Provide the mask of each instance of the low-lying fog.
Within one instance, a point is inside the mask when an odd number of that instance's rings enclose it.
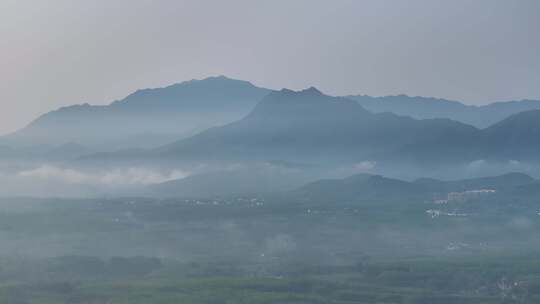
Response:
[[[331,167],[314,164],[292,164],[275,162],[225,163],[202,163],[149,165],[144,162],[120,166],[112,165],[88,166],[70,163],[46,162],[19,162],[13,163],[5,162],[0,167],[0,181],[3,186],[0,190],[0,196],[68,197],[99,197],[105,195],[124,195],[131,196],[144,195],[198,196],[254,193],[290,190],[312,181],[329,178],[341,178],[360,173],[380,174],[384,176],[406,180],[413,180],[424,177],[448,180],[498,175],[510,172],[521,172],[535,177],[540,175],[540,166],[513,160],[506,162],[493,162],[485,160],[478,160],[459,166],[445,166],[434,168],[420,168],[416,166],[367,160],[353,164],[344,164]],[[174,184],[177,189],[172,193],[166,193],[172,190]],[[193,189],[207,187],[207,190],[200,189],[196,191]],[[157,184],[165,187],[156,188]]]

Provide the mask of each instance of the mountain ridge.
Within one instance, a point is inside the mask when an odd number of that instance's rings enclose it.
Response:
[[[479,128],[485,128],[513,114],[534,109],[540,109],[540,100],[535,100],[525,99],[517,101],[499,101],[483,105],[469,105],[458,101],[441,98],[417,96],[409,96],[404,94],[387,96],[375,97],[364,95],[348,95],[344,97],[357,101],[368,110],[375,113],[387,112],[391,112],[395,114],[409,116],[418,119],[441,118],[447,118],[469,124]]]
[[[46,144],[51,146],[74,142],[82,145],[103,148],[110,150],[122,148],[147,147],[160,145],[179,138],[188,136],[212,126],[229,122],[242,117],[265,95],[272,90],[255,86],[247,81],[231,79],[224,76],[218,76],[183,82],[164,87],[139,90],[107,105],[91,105],[87,103],[63,107],[43,114],[23,128],[3,137],[1,141],[7,145],[27,145]]]
[[[247,81],[228,78],[224,76],[215,76],[199,80],[190,80],[163,87],[138,90],[119,100],[114,101],[108,105],[91,105],[87,103],[63,107],[40,116],[22,129],[0,139],[2,145],[14,147],[43,145],[51,147],[74,143],[100,151],[110,151],[137,148],[152,148],[175,142],[216,126],[227,125],[248,116],[250,119],[260,114],[261,108],[268,105],[260,102],[267,94],[282,96],[284,100],[299,94],[315,100],[328,97],[314,87],[299,91],[284,89],[277,91],[258,87]],[[356,115],[360,119],[360,112],[366,112],[361,119],[384,120],[394,124],[403,123],[403,132],[409,132],[406,117],[418,120],[431,119],[434,124],[447,124],[448,130],[459,129],[455,123],[443,122],[444,119],[472,125],[479,129],[494,121],[493,125],[518,111],[540,107],[540,101],[530,100],[503,102],[497,102],[483,106],[465,105],[459,102],[438,98],[402,95],[379,97],[372,97],[365,95],[351,95],[344,97],[334,97],[349,107],[349,111],[341,111],[341,120],[347,120]],[[295,110],[291,106],[289,115],[285,111],[279,115],[305,117],[323,117],[301,112],[307,109]],[[432,150],[435,145],[446,145],[446,137],[436,140],[424,140],[425,150]],[[478,118],[478,111],[496,113],[485,116],[488,120]],[[332,118],[319,124],[332,123],[343,124],[340,119]],[[328,111],[325,105],[318,108],[314,107],[308,111]],[[404,148],[402,154],[410,154],[409,148]],[[486,129],[489,134],[493,129],[490,124]],[[473,135],[469,140],[469,144],[477,139]],[[373,112],[377,116],[369,116],[367,112]],[[261,112],[267,115],[270,111],[266,109]],[[401,136],[394,135],[399,141]],[[470,133],[477,132],[470,128]],[[419,112],[419,104],[423,110]],[[419,144],[411,141],[411,145]],[[442,126],[436,130],[443,130]]]
[[[272,92],[262,99],[249,114],[242,119],[221,127],[212,128],[187,139],[178,141],[159,148],[153,151],[160,156],[191,157],[190,154],[199,158],[210,150],[215,158],[217,153],[234,158],[244,154],[249,158],[276,158],[294,162],[300,160],[295,158],[309,157],[322,158],[331,155],[339,159],[359,160],[364,157],[394,150],[408,144],[414,144],[421,139],[427,141],[452,132],[456,135],[479,131],[474,127],[446,119],[436,119],[418,120],[389,113],[372,114],[357,103],[342,97],[328,96],[313,88],[299,91],[284,90]]]
[[[511,192],[522,187],[534,186],[537,181],[530,176],[520,172],[511,172],[500,175],[448,181],[444,180],[422,178],[412,181],[407,181],[394,178],[385,177],[377,174],[361,173],[338,179],[325,179],[312,182],[293,190],[291,194],[309,200],[324,200],[343,201],[366,200],[394,200],[399,201],[404,200],[432,200],[437,197],[445,197],[449,192],[484,191],[488,193],[495,191]]]

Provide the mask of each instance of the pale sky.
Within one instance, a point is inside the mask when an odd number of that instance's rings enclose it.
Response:
[[[359,94],[380,95],[401,94],[432,96],[460,100],[471,104],[514,99],[540,99],[540,0],[446,0],[397,0],[393,1],[329,0],[325,1],[307,0],[214,0],[173,1],[143,0],[0,0],[0,135],[22,127],[38,115],[61,106],[79,103],[104,104],[123,97],[137,89],[163,86],[186,80],[222,74],[233,78],[244,79],[265,87],[298,89],[314,85],[328,94]]]

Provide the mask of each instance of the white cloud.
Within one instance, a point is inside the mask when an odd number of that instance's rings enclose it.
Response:
[[[100,183],[108,185],[137,184],[143,184],[143,185],[160,183],[171,180],[184,178],[189,175],[188,173],[180,170],[174,170],[168,174],[163,174],[159,172],[143,168],[130,168],[123,170],[115,170],[108,172],[99,177]]]
[[[68,183],[79,184],[88,182],[90,178],[88,175],[75,170],[69,169],[65,169],[49,165],[43,165],[37,168],[19,172],[17,175],[24,178],[34,178],[46,180],[55,180],[64,182]]]
[[[485,160],[481,159],[477,160],[475,160],[470,162],[468,166],[471,169],[478,169],[483,167],[487,164]]]
[[[354,164],[353,169],[355,172],[360,173],[364,173],[371,172],[376,166],[376,162],[374,161],[362,161],[362,162]]]
[[[509,160],[509,165],[514,166],[518,166],[522,163],[520,161],[516,160]]]
[[[124,169],[116,169],[108,171],[96,172],[86,172],[78,170],[66,168],[62,168],[50,165],[43,165],[36,168],[18,172],[17,177],[25,179],[37,179],[47,181],[55,181],[70,184],[87,184],[112,186],[146,185],[155,184],[171,180],[183,178],[189,175],[189,172],[177,169],[166,173],[155,170],[139,167],[135,167]]]

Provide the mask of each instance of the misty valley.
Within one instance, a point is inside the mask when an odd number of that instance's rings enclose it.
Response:
[[[142,198],[58,199],[14,198],[1,200],[0,231],[2,254],[0,261],[0,299],[6,303],[500,303],[534,303],[540,299],[539,234],[540,216],[537,197],[539,184],[526,175],[511,174],[498,177],[455,182],[426,187],[427,182],[408,183],[375,176],[359,175],[350,180],[336,180],[314,183],[293,191],[276,194],[204,198]],[[417,190],[407,191],[407,186]]]
[[[388,304],[439,303],[540,303],[540,101],[529,100],[500,102],[475,107],[455,101],[403,95],[380,97],[362,95],[330,96],[313,87],[302,90],[273,90],[221,76],[183,82],[162,88],[140,90],[108,105],[74,105],[43,114],[25,127],[0,139],[0,303],[28,304],[249,303],[384,303]]]

